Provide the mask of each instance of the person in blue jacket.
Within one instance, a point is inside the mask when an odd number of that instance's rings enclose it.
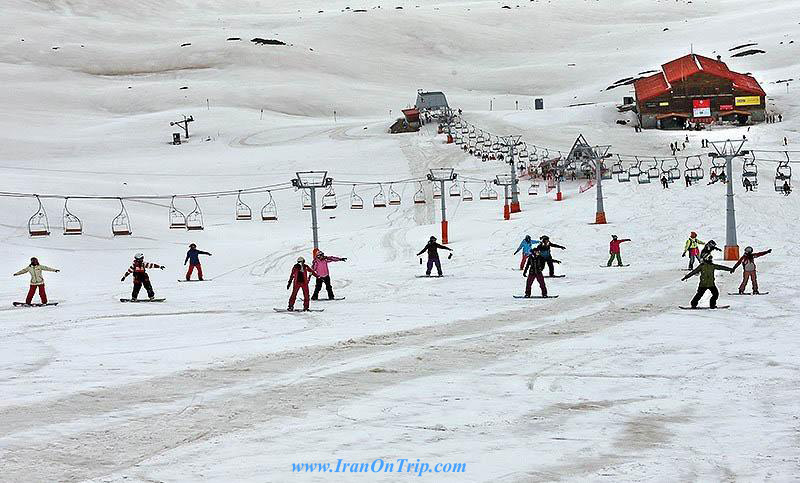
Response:
[[[196,267],[198,274],[198,280],[203,281],[203,274],[201,265],[199,257],[201,255],[206,255],[211,256],[211,253],[199,250],[196,248],[196,244],[192,243],[186,255],[184,266],[188,261],[189,267],[185,279],[189,281],[194,270]]]
[[[534,246],[540,242],[537,240],[533,241],[530,235],[525,235],[524,239],[521,242],[514,254],[515,255],[521,251],[522,251],[522,258],[520,264],[520,270],[523,270],[525,266],[528,257],[531,253]]]

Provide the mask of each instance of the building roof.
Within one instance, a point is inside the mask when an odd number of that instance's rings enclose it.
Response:
[[[444,93],[438,91],[426,92],[419,91],[417,97],[416,105],[415,107],[421,110],[427,110],[447,108],[448,104]]]
[[[662,65],[662,72],[637,80],[634,84],[637,100],[644,101],[668,93],[675,82],[681,81],[700,72],[704,72],[710,75],[731,80],[735,89],[761,96],[766,95],[757,81],[751,76],[731,71],[725,63],[717,60],[695,54],[689,54]]]

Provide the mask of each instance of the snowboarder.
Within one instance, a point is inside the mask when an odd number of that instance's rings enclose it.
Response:
[[[150,300],[155,299],[155,293],[153,289],[148,275],[145,269],[152,268],[157,268],[162,270],[166,267],[155,263],[144,262],[144,255],[140,253],[135,254],[133,262],[121,279],[124,282],[128,275],[133,274],[133,285],[131,301],[136,301],[143,285]]]
[[[520,270],[523,270],[528,258],[534,245],[539,243],[539,241],[533,242],[530,235],[525,235],[524,239],[521,242],[514,254],[515,255],[521,251],[522,251],[522,256],[520,264]]]
[[[534,247],[529,255],[526,259],[526,263],[523,272],[523,276],[526,277],[526,282],[525,297],[527,298],[531,297],[531,289],[534,279],[538,282],[541,292],[542,297],[547,297],[547,289],[544,278],[543,272],[546,262],[539,247]]]
[[[328,264],[330,262],[347,261],[347,258],[342,258],[331,256],[327,256],[320,250],[312,263],[312,269],[316,274],[316,283],[314,292],[310,299],[317,300],[318,296],[323,284],[325,284],[329,300],[334,300],[334,294],[331,285]]]
[[[417,253],[417,256],[421,255],[427,251],[427,263],[426,276],[430,276],[433,267],[435,264],[439,277],[443,275],[441,267],[441,264],[438,253],[438,249],[443,249],[452,252],[452,250],[445,246],[438,244],[436,236],[431,236],[428,243],[426,245],[421,251]],[[452,257],[452,253],[449,256],[450,259]]]
[[[718,248],[714,240],[709,240],[701,251],[699,255],[699,259],[701,260],[709,256],[715,251],[723,251]]]
[[[185,258],[184,265],[188,262],[189,266],[185,279],[189,281],[194,270],[197,269],[198,276],[198,280],[203,281],[203,274],[199,256],[202,255],[206,255],[211,256],[211,253],[199,250],[196,248],[196,244],[191,243],[188,250]]]
[[[698,267],[690,272],[682,278],[682,282],[699,273],[700,279],[697,292],[691,301],[691,307],[696,308],[701,298],[707,290],[711,292],[710,308],[716,308],[717,300],[719,296],[719,292],[715,284],[715,271],[721,270],[733,272],[732,268],[719,265],[713,263],[713,257],[710,255],[701,261]]]
[[[630,239],[618,239],[618,235],[612,235],[612,239],[610,243],[610,250],[609,248],[610,257],[607,263],[607,265],[609,268],[616,257],[617,262],[617,266],[622,266],[621,253],[620,247],[621,243],[631,241]]]
[[[686,241],[682,257],[685,257],[688,250],[688,252],[690,257],[688,269],[693,270],[695,258],[698,262],[700,261],[699,254],[700,254],[699,245],[705,245],[705,242],[700,241],[697,237],[696,232],[691,232],[688,240]]]
[[[744,249],[744,255],[736,262],[731,271],[735,271],[738,266],[742,264],[743,270],[743,280],[739,287],[738,292],[739,294],[743,294],[749,279],[752,283],[753,294],[759,294],[756,272],[756,265],[754,259],[768,254],[772,252],[771,248],[765,251],[754,253],[752,247],[749,246]]]
[[[538,247],[540,248],[542,257],[544,258],[548,266],[549,272],[549,276],[552,277],[554,276],[554,263],[561,263],[553,259],[551,253],[551,248],[557,248],[565,250],[565,247],[551,242],[548,236],[545,235],[540,237],[540,243]]]
[[[25,303],[29,305],[31,304],[35,293],[38,289],[39,296],[42,304],[47,304],[47,296],[46,296],[44,280],[42,275],[42,271],[57,272],[61,271],[47,266],[41,265],[36,257],[32,257],[30,261],[30,265],[13,274],[15,276],[22,275],[26,273],[30,273],[30,284]]]
[[[662,175],[661,180],[660,179],[663,189],[668,189],[669,187],[669,181],[666,175]]]
[[[292,286],[292,291],[288,303],[288,311],[294,311],[294,306],[298,292],[302,290],[304,298],[303,305],[303,310],[308,312],[310,303],[309,288],[310,275],[318,276],[311,267],[307,266],[303,257],[298,257],[297,262],[293,267],[287,285],[287,290]]]

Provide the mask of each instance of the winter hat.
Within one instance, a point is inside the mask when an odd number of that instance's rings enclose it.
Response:
[[[196,248],[196,244],[194,243],[192,243],[188,246],[191,248]]]
[[[39,263],[38,258],[34,257],[32,257],[30,261],[30,264],[36,266],[34,265],[39,265]]]
[[[617,235],[610,235],[613,237],[611,238],[616,240],[618,237]]]
[[[302,257],[298,257],[297,262],[300,263],[304,263],[305,261],[306,260]]]
[[[523,238],[527,241],[530,241],[531,240],[531,236],[529,235],[525,235],[525,238]]]
[[[137,260],[141,260],[145,257],[144,256],[142,253],[137,253],[134,255],[134,259]]]
[[[324,252],[320,251],[317,253],[317,257],[320,258],[325,256]]]
[[[708,241],[707,245],[716,246],[716,242],[713,240],[709,240],[709,243]]]
[[[689,233],[691,238],[695,238],[697,237],[697,233],[693,231]]]
[[[438,239],[434,236],[431,236],[429,240],[430,241],[435,241]]]
[[[747,254],[751,254],[753,252],[753,248],[751,246],[747,246],[744,250],[745,253]]]

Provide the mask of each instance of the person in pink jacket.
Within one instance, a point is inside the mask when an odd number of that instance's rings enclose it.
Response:
[[[331,284],[328,263],[331,262],[345,261],[348,259],[330,256],[326,256],[323,251],[319,251],[316,257],[312,263],[312,269],[317,275],[314,293],[311,297],[311,300],[317,300],[318,296],[324,282],[328,296],[329,299],[334,299],[334,295]]]

